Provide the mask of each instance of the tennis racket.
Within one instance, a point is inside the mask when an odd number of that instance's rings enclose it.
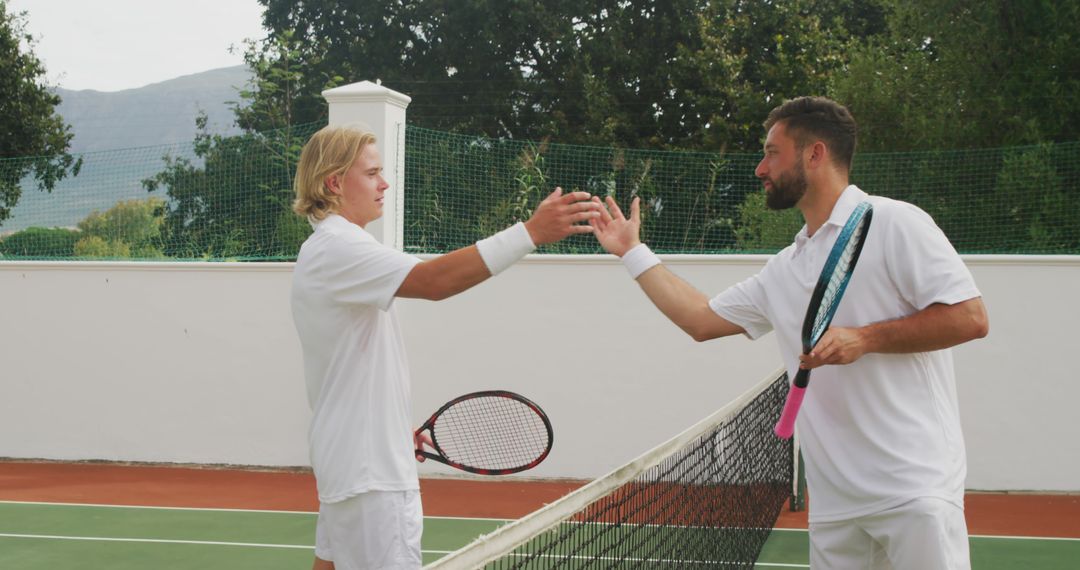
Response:
[[[803,354],[808,354],[819,341],[830,325],[856,265],[867,236],[873,213],[872,206],[867,202],[861,202],[850,215],[831,250],[814,289],[803,324],[802,335]],[[810,378],[810,370],[800,368],[791,386],[780,418],[774,429],[775,434],[784,439],[790,438],[794,431],[795,422]]]
[[[416,454],[471,473],[486,475],[501,475],[515,473],[533,468],[545,459],[551,450],[553,439],[552,427],[547,416],[539,406],[521,395],[506,391],[480,391],[455,398],[438,409],[416,432],[417,436],[428,430],[435,453],[416,448]]]

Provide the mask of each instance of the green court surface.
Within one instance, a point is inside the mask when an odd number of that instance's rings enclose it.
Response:
[[[310,568],[316,516],[312,513],[167,508],[0,502],[0,569],[40,570],[60,568],[145,569],[213,569],[256,568],[268,570]],[[1041,570],[1062,570],[1080,568],[1080,539],[975,536],[971,538],[972,566],[980,570],[1016,569]],[[436,559],[506,522],[495,519],[426,518],[423,545],[425,564]],[[808,568],[806,531],[775,529],[761,555],[756,568]]]

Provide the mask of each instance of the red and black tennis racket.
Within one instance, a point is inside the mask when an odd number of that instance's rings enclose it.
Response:
[[[481,391],[460,396],[443,405],[415,432],[418,437],[424,430],[429,432],[435,453],[416,448],[416,454],[471,473],[486,475],[502,475],[520,472],[535,467],[545,459],[551,450],[553,439],[552,426],[547,416],[537,404],[518,394],[506,391]]]

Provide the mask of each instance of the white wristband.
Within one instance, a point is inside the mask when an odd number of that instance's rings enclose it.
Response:
[[[643,273],[649,269],[661,263],[661,261],[651,250],[648,246],[643,243],[636,246],[624,254],[621,259],[631,276],[635,280]]]
[[[523,223],[519,222],[509,228],[477,242],[476,246],[485,264],[493,276],[497,275],[512,265],[526,255],[534,251],[536,247]]]

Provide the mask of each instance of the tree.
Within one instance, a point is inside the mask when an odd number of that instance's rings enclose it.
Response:
[[[738,207],[739,219],[737,234],[738,248],[743,251],[756,251],[761,252],[776,251],[790,244],[794,235],[800,230],[804,223],[801,213],[795,208],[779,211],[770,210],[766,205],[764,192],[757,192],[748,195],[742,204]]]
[[[195,120],[199,131],[195,141],[195,161],[184,158],[165,157],[166,169],[142,183],[149,192],[164,189],[170,199],[165,218],[166,253],[173,257],[221,259],[250,258],[292,258],[311,231],[309,224],[290,211],[294,193],[292,183],[302,146],[325,117],[326,107],[320,91],[337,86],[343,79],[334,73],[319,74],[321,48],[301,41],[288,29],[260,42],[248,41],[244,55],[246,64],[254,71],[254,77],[233,107],[237,124],[245,131],[242,135],[225,137],[208,133],[205,114]]]
[[[78,257],[109,258],[138,258],[143,259],[164,257],[162,246],[162,231],[165,209],[165,200],[155,197],[142,200],[121,201],[103,213],[95,211],[78,223],[82,236],[74,245],[74,254]]]
[[[142,183],[149,192],[164,188],[169,198],[164,224],[165,252],[169,257],[218,259],[227,258],[287,258],[293,256],[310,231],[306,222],[290,212],[293,197],[292,182],[300,149],[314,128],[309,125],[300,131],[292,128],[230,136],[212,135],[206,131],[206,119],[203,115],[199,120],[200,133],[195,142],[196,161],[185,158],[165,157],[166,169]]]
[[[288,129],[297,124],[325,121],[327,110],[321,92],[341,84],[344,80],[339,74],[328,71],[324,73],[315,70],[320,68],[325,48],[321,42],[302,43],[293,30],[284,30],[261,42],[247,40],[244,55],[245,63],[254,72],[254,79],[240,92],[241,102],[233,106],[237,125],[248,132]]]
[[[851,107],[860,123],[860,144],[852,179],[874,192],[911,201],[930,211],[951,236],[965,234],[978,220],[993,219],[995,205],[981,196],[964,203],[948,190],[996,183],[994,195],[1015,199],[1024,177],[1064,186],[1076,179],[1067,162],[1045,155],[972,161],[961,155],[881,156],[904,167],[867,167],[872,150],[937,149],[1072,140],[1080,136],[1078,53],[1071,46],[1080,3],[865,0],[554,0],[546,2],[507,2],[503,0],[262,0],[267,39],[249,43],[244,57],[257,75],[236,109],[242,137],[199,137],[196,160],[170,160],[167,170],[146,183],[149,189],[166,188],[170,198],[165,232],[180,241],[167,252],[185,257],[290,256],[309,228],[288,212],[294,163],[306,135],[327,117],[320,91],[344,82],[372,78],[411,96],[409,125],[443,132],[411,130],[406,176],[413,186],[406,198],[410,242],[441,250],[459,245],[460,232],[495,228],[529,209],[534,181],[615,194],[622,202],[635,195],[646,199],[650,235],[665,236],[668,247],[723,251],[738,243],[755,249],[771,247],[796,221],[767,218],[746,152],[759,153],[765,116],[775,105],[793,96],[825,94]],[[1052,212],[1060,202],[1077,202],[1073,186],[1036,204],[1023,204],[1009,220],[1030,225],[1016,234],[1051,248],[1072,242]],[[673,149],[709,151],[715,164],[688,172],[686,156],[658,152]],[[492,208],[482,212],[466,200],[463,184],[483,189]],[[545,153],[507,143],[552,140]],[[586,152],[565,143],[622,148]]]
[[[0,0],[0,160],[0,224],[10,216],[22,193],[21,183],[28,174],[34,178],[39,189],[43,191],[51,191],[59,180],[69,174],[76,175],[82,162],[66,152],[73,135],[61,117],[55,113],[55,108],[60,102],[60,98],[49,90],[44,78],[47,70],[33,52],[34,38],[25,31],[25,13],[8,13],[6,1]]]
[[[829,80],[847,66],[849,49],[885,32],[886,25],[881,0],[868,1],[850,0],[794,0],[783,2],[768,0],[713,0],[699,17],[701,49],[685,55],[685,84],[694,85],[693,102],[703,127],[695,136],[700,147],[759,152],[764,135],[762,125],[770,110],[784,100],[804,95],[827,95]]]
[[[0,240],[0,257],[27,258],[62,259],[70,258],[73,254],[74,245],[81,238],[78,231],[62,228],[51,228],[31,227],[12,234]]]
[[[291,33],[304,49],[304,72],[323,78],[335,73],[353,80],[370,77],[411,96],[410,123],[421,127],[538,141],[548,136],[563,143],[618,145],[633,148],[715,149],[727,145],[758,146],[762,115],[783,96],[824,93],[827,76],[846,62],[848,41],[884,31],[883,0],[669,0],[593,0],[538,2],[507,2],[503,0],[417,1],[260,0],[265,7],[264,23],[274,34]],[[295,107],[301,122],[314,119],[319,106],[301,102]]]
[[[830,76],[830,92],[849,106],[860,123],[861,147],[868,150],[917,150],[996,147],[1052,142],[1068,142],[1080,139],[1080,51],[1075,49],[1076,30],[1080,24],[1080,2],[1040,2],[928,0],[888,0],[886,5],[887,32],[852,47],[851,60],[842,72]]]
[[[917,151],[907,155],[890,155],[893,162],[907,165],[884,176],[855,156],[854,179],[871,191],[917,203],[933,215],[958,248],[968,251],[1074,251],[1080,241],[1080,231],[1073,222],[1079,189],[1075,181],[1076,161],[1045,148],[1019,148],[977,152],[973,150],[1054,142],[1074,153],[1073,141],[1080,139],[1080,53],[1075,48],[1076,31],[1080,25],[1080,2],[1036,2],[929,0],[887,0],[886,7],[887,32],[852,47],[851,58],[843,71],[829,78],[830,94],[850,107],[859,123],[861,151]],[[968,195],[958,195],[959,188],[975,189]]]
[[[74,244],[74,253],[75,257],[95,259],[124,259],[132,257],[132,253],[130,245],[122,241],[108,241],[98,236],[94,235],[81,238]]]
[[[304,72],[305,95],[295,101],[293,117],[300,123],[318,120],[326,111],[316,89],[325,79],[338,75],[349,80],[378,79],[391,88],[415,96],[409,112],[415,125],[445,130],[459,129],[502,136],[517,134],[508,131],[514,110],[532,102],[524,99],[527,74],[541,74],[539,63],[527,70],[522,67],[531,60],[531,53],[544,47],[533,38],[542,31],[556,37],[570,26],[560,18],[570,15],[571,2],[537,3],[504,2],[497,0],[463,0],[451,3],[429,0],[419,2],[311,0],[305,1],[259,0],[265,7],[264,24],[274,37],[289,33],[298,43]]]

